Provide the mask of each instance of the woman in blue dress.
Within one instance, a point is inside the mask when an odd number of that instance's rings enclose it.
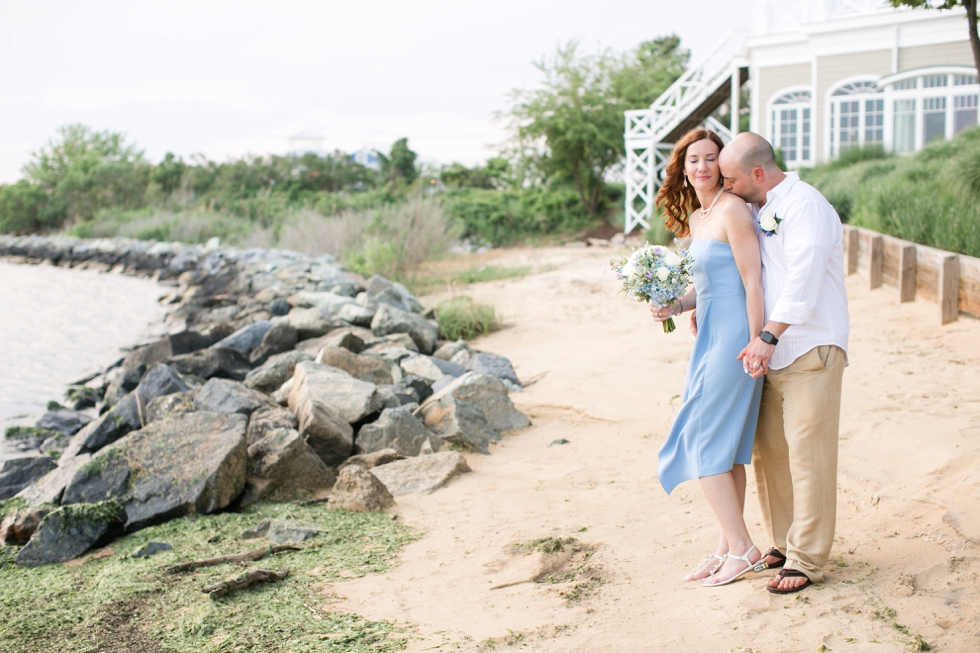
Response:
[[[764,311],[760,248],[754,219],[743,200],[724,191],[717,159],[724,142],[712,131],[696,128],[677,143],[655,203],[664,211],[667,228],[681,237],[691,235],[693,285],[682,299],[668,307],[651,307],[651,313],[657,322],[696,308],[696,320],[692,321],[696,336],[683,392],[683,405],[659,454],[659,480],[668,494],[681,482],[697,478],[721,528],[717,549],[700,562],[683,580],[701,581],[704,586],[723,586],[765,566],[762,555],[752,542],[743,518],[746,482],[744,466],[750,463],[763,380],[746,374],[738,354],[762,328]]]

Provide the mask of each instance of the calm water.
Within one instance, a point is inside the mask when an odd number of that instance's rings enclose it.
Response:
[[[64,403],[63,396],[68,383],[77,379],[93,368],[110,364],[121,356],[120,348],[142,342],[162,333],[164,309],[156,303],[162,289],[151,280],[89,270],[73,270],[45,265],[17,265],[0,261],[0,430],[14,424],[32,424],[52,399]],[[0,460],[7,455],[0,449]]]

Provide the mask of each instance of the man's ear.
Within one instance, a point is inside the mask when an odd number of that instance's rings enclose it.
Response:
[[[758,166],[752,169],[751,175],[754,182],[759,185],[763,184],[765,180],[765,172],[763,168]]]

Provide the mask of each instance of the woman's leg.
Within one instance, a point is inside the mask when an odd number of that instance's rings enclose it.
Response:
[[[730,472],[700,478],[703,491],[719,521],[724,539],[727,543],[729,554],[743,556],[752,548],[753,544],[744,522],[743,512],[745,493],[745,479],[744,466],[738,464]],[[745,562],[728,558],[725,563],[712,577],[722,581],[745,569]],[[761,558],[761,552],[754,550],[749,556],[749,560],[754,563]]]

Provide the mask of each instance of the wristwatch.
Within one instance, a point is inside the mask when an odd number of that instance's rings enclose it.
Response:
[[[762,341],[766,343],[774,346],[778,344],[778,339],[775,335],[770,332],[764,330],[759,333],[759,337]]]

